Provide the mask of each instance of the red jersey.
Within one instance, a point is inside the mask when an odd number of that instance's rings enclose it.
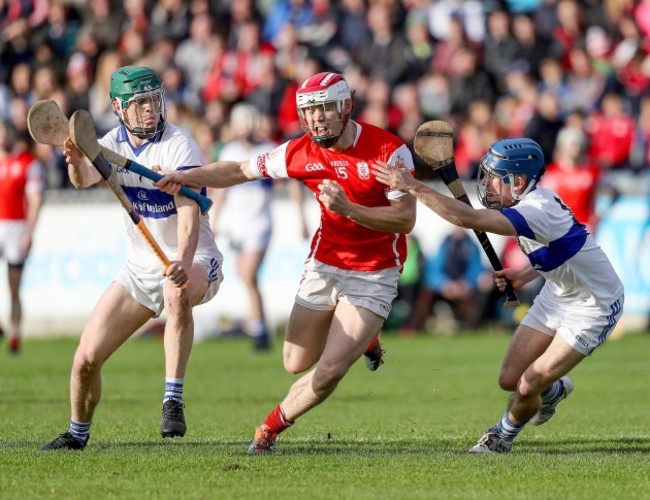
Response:
[[[43,169],[39,161],[28,150],[8,155],[0,159],[0,220],[25,220],[27,216],[27,207],[25,194],[29,192],[43,191],[45,182]]]
[[[409,171],[414,169],[412,155],[401,139],[382,129],[368,124],[360,124],[356,122],[357,132],[353,145],[343,151],[334,151],[318,146],[307,135],[286,142],[277,148],[251,162],[251,172],[258,177],[291,178],[302,181],[318,198],[319,190],[318,185],[325,179],[335,180],[344,190],[351,202],[369,207],[390,206],[390,201],[405,194],[390,190],[370,173],[370,166],[379,160],[393,164],[400,160]],[[310,256],[323,263],[344,269],[362,271],[374,271],[402,265],[406,257],[406,239],[404,234],[383,232],[370,229],[327,209],[321,204],[321,223],[312,240]]]
[[[542,178],[540,185],[556,192],[572,211],[578,221],[586,225],[590,224],[595,204],[595,196],[602,170],[593,164],[588,163],[572,169],[566,169],[559,166],[555,163],[551,163],[547,168]]]

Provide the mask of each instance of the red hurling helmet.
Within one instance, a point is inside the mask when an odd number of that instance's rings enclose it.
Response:
[[[344,77],[338,73],[326,72],[321,72],[307,79],[298,89],[296,95],[296,102],[301,125],[306,134],[321,147],[329,148],[338,141],[349,121],[350,113],[345,111],[345,100],[352,100],[352,93]],[[326,103],[334,103],[339,116],[338,120],[327,120],[319,126],[327,127],[327,133],[321,136],[318,132],[318,126],[309,126],[305,110],[312,109],[316,106],[322,106],[322,112],[325,117],[325,107]],[[336,132],[332,131],[332,125],[342,123],[340,130]]]

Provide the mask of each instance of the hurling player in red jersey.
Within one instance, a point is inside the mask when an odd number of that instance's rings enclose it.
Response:
[[[333,391],[355,361],[365,354],[370,369],[376,369],[381,362],[381,348],[377,336],[391,308],[402,266],[406,258],[406,234],[413,229],[416,213],[414,197],[387,188],[371,175],[371,167],[376,164],[384,166],[399,165],[413,171],[412,154],[399,138],[379,128],[351,120],[352,93],[345,79],[340,74],[324,72],[310,77],[299,88],[296,94],[298,112],[305,135],[287,142],[268,153],[246,162],[217,162],[191,171],[167,173],[157,186],[173,195],[181,184],[221,188],[261,178],[292,178],[300,180],[313,192],[321,207],[320,225],[313,238],[310,252],[291,314],[284,342],[284,368],[291,373],[307,372],[292,385],[286,397],[264,420],[248,450],[249,454],[273,453],[277,435],[293,424],[296,419],[325,400]]]
[[[22,307],[19,293],[24,265],[32,245],[32,238],[43,201],[43,194],[45,186],[45,179],[43,166],[29,150],[26,140],[19,137],[13,125],[9,123],[0,123],[0,258],[6,260],[8,268],[8,279],[11,299],[10,322],[9,351],[14,354],[19,353],[22,317]]]

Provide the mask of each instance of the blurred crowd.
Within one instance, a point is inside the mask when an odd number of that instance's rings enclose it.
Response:
[[[344,73],[355,93],[355,118],[388,128],[411,144],[417,126],[427,119],[448,119],[455,124],[457,138],[456,163],[463,176],[470,177],[487,146],[498,137],[527,135],[542,144],[548,162],[563,167],[564,157],[579,155],[578,164],[599,169],[647,169],[650,162],[650,0],[340,0],[87,0],[0,0],[0,116],[25,131],[26,112],[33,101],[54,98],[68,114],[81,107],[91,110],[101,135],[117,123],[108,98],[109,74],[125,63],[147,65],[158,71],[164,80],[170,121],[181,124],[207,144],[228,141],[227,125],[230,108],[241,100],[252,104],[269,118],[270,134],[279,141],[301,134],[294,104],[294,90],[305,77],[325,68]],[[51,175],[51,188],[64,187],[65,176]]]
[[[0,0],[0,119],[10,121],[25,137],[27,110],[37,100],[53,98],[68,115],[78,109],[91,110],[100,136],[118,123],[109,102],[109,74],[126,63],[148,66],[159,72],[165,85],[168,120],[186,128],[198,141],[209,161],[216,158],[221,147],[232,138],[228,117],[233,106],[241,101],[255,106],[264,118],[259,135],[280,142],[302,134],[295,106],[295,90],[306,77],[325,69],[343,73],[354,91],[354,118],[391,130],[411,145],[418,126],[428,119],[442,119],[454,123],[457,167],[464,180],[472,178],[488,145],[500,137],[528,136],[542,145],[548,165],[544,181],[564,198],[580,221],[595,228],[594,197],[604,172],[616,170],[647,172],[650,168],[650,0],[123,0]],[[63,161],[55,150],[33,146],[47,169],[50,190],[68,187]],[[420,161],[416,174],[424,179],[432,174]]]

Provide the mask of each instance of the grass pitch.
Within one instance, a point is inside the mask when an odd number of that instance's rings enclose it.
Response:
[[[69,372],[76,341],[71,339],[26,341],[20,357],[7,356],[4,344],[0,353],[0,497],[4,499],[47,498],[276,498],[280,499],[345,498],[481,498],[650,498],[650,431],[648,402],[650,334],[639,334],[608,342],[573,372],[576,389],[551,422],[541,427],[527,427],[516,441],[511,454],[500,456],[472,456],[466,451],[503,411],[508,396],[498,388],[496,378],[509,337],[505,335],[401,338],[385,334],[386,364],[371,374],[360,360],[330,399],[298,420],[297,424],[280,436],[275,457],[248,457],[245,452],[254,429],[285,394],[294,377],[282,370],[280,343],[270,355],[253,355],[248,342],[227,339],[195,345],[186,382],[185,399],[189,433],[182,439],[162,440],[158,432],[164,381],[162,342],[150,339],[134,339],[125,344],[104,367],[103,397],[94,418],[89,447],[83,452],[38,453],[39,445],[66,430],[69,416],[68,387]]]

